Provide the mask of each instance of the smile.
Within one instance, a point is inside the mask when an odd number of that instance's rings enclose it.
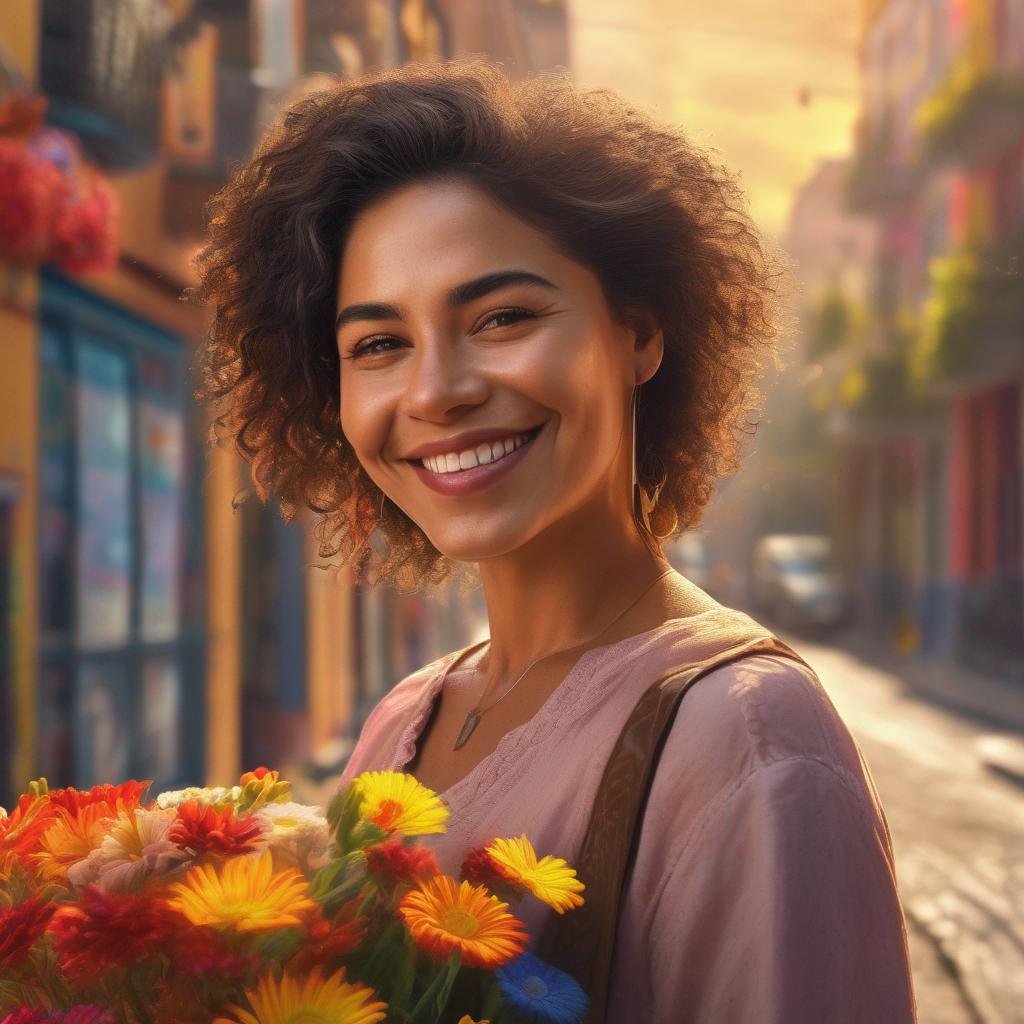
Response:
[[[436,492],[451,495],[459,495],[478,490],[491,484],[503,476],[522,460],[543,428],[542,424],[530,431],[492,442],[486,442],[466,451],[426,457],[422,460],[409,460],[413,470],[426,485]]]

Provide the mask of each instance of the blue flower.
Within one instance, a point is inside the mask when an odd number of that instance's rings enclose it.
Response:
[[[539,1024],[579,1024],[588,1009],[589,999],[578,983],[569,975],[546,963],[530,952],[525,952],[494,972],[501,992],[511,1006]]]

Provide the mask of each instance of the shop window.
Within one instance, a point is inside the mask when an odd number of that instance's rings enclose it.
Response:
[[[186,351],[179,339],[55,274],[44,274],[41,298],[40,380],[41,404],[39,565],[40,569],[40,655],[38,699],[41,769],[53,785],[87,786],[131,777],[153,779],[155,789],[202,781],[203,603],[183,597],[196,594],[203,561],[190,547],[202,530],[185,516],[200,516],[201,447],[187,429]],[[186,708],[191,712],[188,738],[182,725]]]

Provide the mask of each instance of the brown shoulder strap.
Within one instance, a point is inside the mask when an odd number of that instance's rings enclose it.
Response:
[[[621,732],[606,767],[594,801],[586,833],[574,864],[579,878],[586,885],[584,905],[563,915],[550,914],[536,951],[541,958],[573,976],[590,996],[591,1006],[583,1024],[603,1024],[621,900],[636,851],[640,827],[656,765],[683,696],[696,681],[718,667],[744,657],[766,653],[786,656],[805,664],[804,659],[778,638],[767,636],[732,645],[699,662],[677,666],[654,682],[644,693]]]

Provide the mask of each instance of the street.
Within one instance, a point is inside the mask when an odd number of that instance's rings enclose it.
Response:
[[[908,922],[920,1024],[961,1024],[982,1021],[986,1024],[1017,1024],[1024,1021],[1024,789],[988,765],[985,753],[995,747],[1024,749],[1024,737],[1010,730],[1000,732],[954,712],[930,704],[893,675],[835,647],[820,645],[801,636],[783,636],[816,669],[828,694],[858,742],[869,765],[890,826],[897,866],[897,876]]]

